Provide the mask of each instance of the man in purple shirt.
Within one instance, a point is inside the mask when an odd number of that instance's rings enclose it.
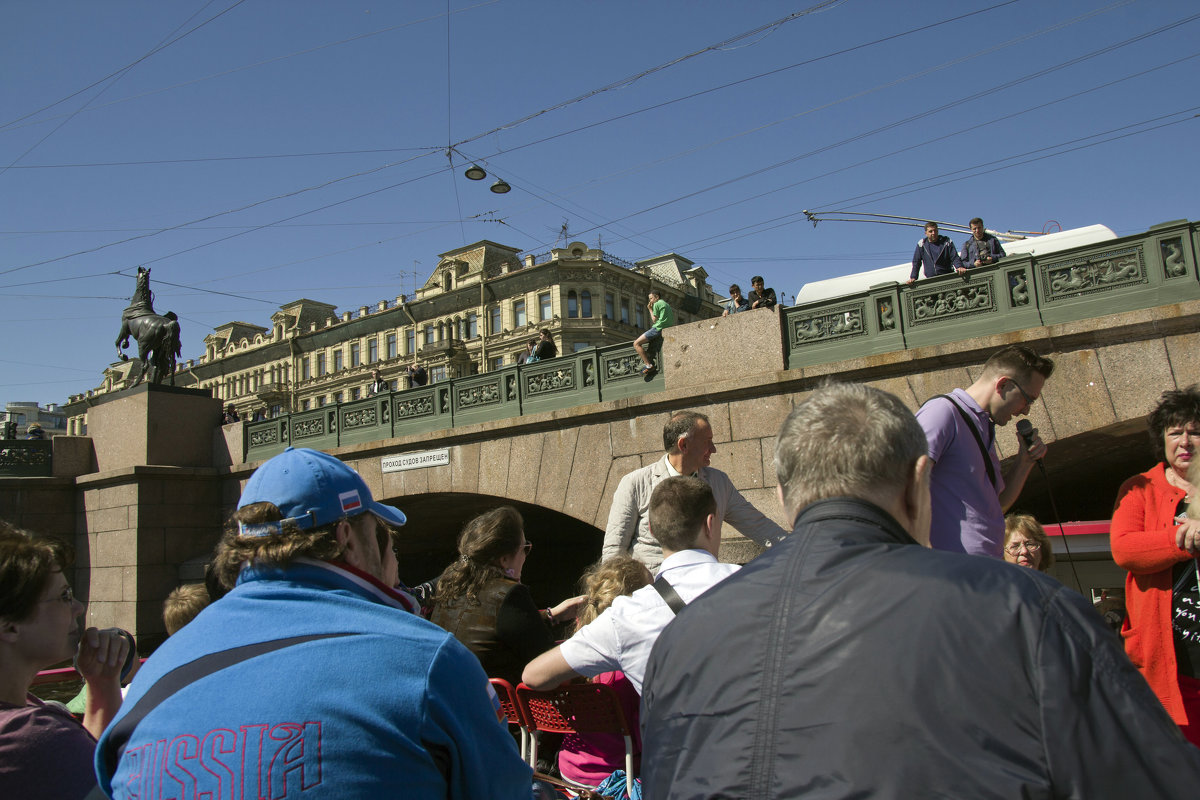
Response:
[[[1003,476],[995,449],[995,425],[1003,426],[1016,416],[1026,415],[1053,371],[1054,363],[1023,346],[1015,345],[1000,349],[988,359],[979,378],[968,389],[956,389],[949,395],[939,395],[926,402],[916,416],[927,437],[930,457],[935,463],[931,476],[932,508],[931,544],[932,548],[1001,558],[1004,532],[1004,514],[1018,497],[1033,466],[1047,451],[1035,429],[1031,443],[1020,446],[1015,461]]]

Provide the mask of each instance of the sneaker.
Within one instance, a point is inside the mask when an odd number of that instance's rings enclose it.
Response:
[[[652,374],[657,371],[655,365],[649,365],[644,367],[641,371],[641,376],[646,376]]]

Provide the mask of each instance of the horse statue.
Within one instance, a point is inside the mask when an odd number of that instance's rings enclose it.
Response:
[[[133,371],[138,374],[132,385],[136,387],[147,375],[151,383],[163,383],[168,377],[174,386],[174,373],[177,359],[181,352],[180,329],[177,315],[170,311],[160,316],[153,310],[153,294],[149,287],[150,268],[138,267],[135,290],[128,307],[123,311],[121,325],[115,344],[119,358],[124,362],[130,359],[123,351],[128,346],[130,337],[136,341],[138,350],[137,360],[139,364]]]

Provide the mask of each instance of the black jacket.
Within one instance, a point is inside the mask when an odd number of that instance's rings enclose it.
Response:
[[[812,504],[802,512],[791,535],[685,608],[657,640],[646,673],[643,719],[645,797],[656,798],[977,798],[1167,798],[1194,796],[1200,784],[1200,751],[1184,740],[1108,629],[1080,595],[1037,571],[981,557],[922,549],[881,509],[860,501],[843,498]]]

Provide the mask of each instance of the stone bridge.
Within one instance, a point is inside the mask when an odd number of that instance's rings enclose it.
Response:
[[[215,420],[220,402],[188,390],[141,387],[91,409],[90,436],[54,438],[54,477],[0,478],[0,516],[36,530],[74,534],[80,557],[76,584],[89,599],[93,624],[117,624],[153,638],[159,633],[158,604],[170,587],[195,576],[254,466],[289,443],[327,449],[357,468],[379,499],[401,506],[411,519],[403,534],[402,579],[412,582],[433,578],[452,557],[456,534],[468,517],[495,504],[510,503],[522,510],[534,549],[524,575],[541,603],[563,597],[582,568],[597,557],[613,490],[623,474],[662,456],[661,428],[668,412],[688,407],[709,415],[718,451],[712,460],[754,504],[781,523],[772,460],[775,431],[793,406],[825,379],[865,382],[893,392],[914,409],[933,395],[971,383],[992,350],[1020,342],[1054,358],[1058,368],[1029,416],[1050,445],[1046,480],[1034,474],[1017,506],[1050,521],[1051,496],[1063,520],[1107,519],[1118,483],[1152,463],[1144,422],[1162,391],[1200,381],[1200,283],[1196,270],[1197,226],[1184,222],[1046,258],[1005,259],[997,267],[905,286],[881,285],[859,295],[774,312],[753,312],[667,329],[658,377],[637,386],[619,365],[632,351],[587,351],[560,359],[270,421],[213,428],[194,420]],[[755,554],[754,546],[727,527],[721,557],[742,562]],[[997,436],[1002,459],[1015,453],[1016,432],[1009,427]],[[404,412],[426,409],[424,425]],[[417,467],[392,471],[407,456]]]

